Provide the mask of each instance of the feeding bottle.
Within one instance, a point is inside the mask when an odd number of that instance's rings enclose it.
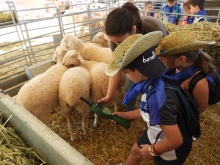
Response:
[[[101,117],[106,118],[113,120],[117,123],[128,129],[130,127],[130,123],[129,121],[124,119],[124,118],[114,115],[111,114],[112,112],[109,108],[99,103],[95,102],[93,102],[84,98],[85,97],[80,97],[80,99],[87,103],[92,111],[96,114]]]

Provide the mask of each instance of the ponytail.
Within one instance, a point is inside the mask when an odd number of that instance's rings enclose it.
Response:
[[[209,74],[213,73],[216,68],[216,66],[214,64],[214,60],[211,56],[206,53],[201,51],[198,55],[198,57],[196,63],[196,64],[200,70],[202,70],[205,74]]]

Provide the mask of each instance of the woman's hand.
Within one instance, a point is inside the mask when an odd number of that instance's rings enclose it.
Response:
[[[104,97],[97,101],[97,102],[105,105],[109,105],[112,101],[112,98],[107,96],[105,97]]]

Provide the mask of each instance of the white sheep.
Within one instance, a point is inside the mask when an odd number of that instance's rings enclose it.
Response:
[[[43,73],[35,77],[29,81],[29,82],[22,86],[17,95],[16,100],[17,102],[23,106],[40,120],[46,125],[49,125],[50,119],[50,114],[58,105],[58,96],[59,84],[61,77],[63,74],[68,68],[61,64],[57,64],[52,66],[47,70]]]
[[[90,21],[88,15],[89,14],[81,14],[78,19],[80,24],[81,24],[80,30],[81,32],[81,36],[85,35],[84,31],[85,27],[89,27],[89,23],[91,23],[91,25],[93,28],[96,27],[100,27],[100,23],[99,18],[100,20],[99,16],[98,16],[91,14],[90,17]]]
[[[57,47],[54,53],[52,60],[54,62],[61,63],[63,58],[68,50],[66,47],[67,46],[61,45]]]
[[[79,50],[86,46],[96,46],[100,47],[100,45],[93,43],[85,43],[77,37],[75,35],[71,34],[66,34],[63,38],[60,43],[60,46],[62,46],[66,47],[67,50],[71,50],[69,49],[75,50]]]
[[[78,51],[83,58],[83,59],[93,61],[103,62],[109,64],[113,59],[112,52],[110,48],[106,48],[98,46],[94,43],[88,43],[86,44],[81,40],[75,36],[71,34],[68,34],[64,36],[64,37],[61,41],[60,45],[66,46],[67,49],[70,49]]]
[[[101,31],[104,31],[105,29],[105,23],[107,16],[108,15],[104,12],[100,14],[99,18],[101,19],[100,23],[100,27]]]
[[[84,47],[84,43],[81,41],[82,42],[77,41],[80,40],[75,36],[71,34],[66,34],[61,41],[60,44],[61,45],[66,47],[66,49],[71,49],[78,50]]]
[[[104,63],[108,64],[114,59],[113,54],[110,48],[99,47],[95,46],[85,46],[85,47],[79,50],[78,51],[83,58],[84,59],[90,61],[104,62]]]
[[[62,62],[62,64],[68,67],[71,66],[76,66],[80,65],[85,67],[86,68],[87,68],[90,73],[92,81],[91,86],[91,92],[90,96],[92,100],[92,101],[96,101],[106,96],[108,87],[109,79],[109,77],[105,74],[105,70],[106,70],[108,66],[106,63],[100,62],[83,60],[83,58],[78,52],[74,50],[69,50],[71,51],[68,51],[64,58]],[[117,106],[115,101],[117,97],[117,91],[115,94],[113,103],[114,107],[114,111],[117,111]],[[95,121],[93,126],[96,127],[97,125],[97,116],[95,116]]]
[[[109,48],[110,46],[109,40],[106,33],[102,32],[99,32],[93,37],[92,42],[97,44],[100,45],[102,46],[100,47],[104,47]]]
[[[91,77],[87,69],[81,66],[77,66],[69,69],[64,73],[60,81],[59,94],[60,109],[62,113],[67,120],[68,129],[71,137],[71,141],[74,141],[76,138],[76,134],[73,130],[72,125],[71,115],[72,113],[72,109],[76,109],[81,116],[82,117],[82,121],[81,123],[84,136],[86,133],[87,135],[87,130],[85,122],[86,118],[90,111],[90,109],[88,105],[80,99],[81,96],[86,97],[84,98],[89,99],[91,82]]]

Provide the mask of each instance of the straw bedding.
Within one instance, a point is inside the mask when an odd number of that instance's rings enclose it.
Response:
[[[99,120],[97,128],[93,128],[93,116],[91,113],[87,121],[88,127],[88,135],[82,135],[81,126],[81,121],[80,117],[76,111],[73,111],[72,115],[73,121],[72,125],[79,135],[77,140],[73,143],[71,143],[69,133],[67,129],[66,120],[59,111],[58,107],[51,116],[51,122],[50,126],[52,130],[53,130],[86,157],[90,160],[96,165],[116,165],[120,163],[125,161],[128,155],[133,144],[137,141],[138,137],[142,132],[145,127],[145,123],[141,120],[131,121],[131,126],[128,130],[122,126],[114,124],[114,123],[107,119],[101,118]],[[217,131],[220,127],[220,111],[219,113],[220,103],[213,106],[209,106],[207,110],[201,115],[201,120],[202,134],[199,140],[195,141],[193,145],[193,148],[185,164],[186,165],[215,165],[220,164],[220,146],[219,139],[220,137]],[[140,165],[148,164],[150,165],[154,163],[152,161],[148,162],[143,159]],[[124,111],[125,109],[124,105],[120,105],[120,101],[118,102],[120,111]]]

